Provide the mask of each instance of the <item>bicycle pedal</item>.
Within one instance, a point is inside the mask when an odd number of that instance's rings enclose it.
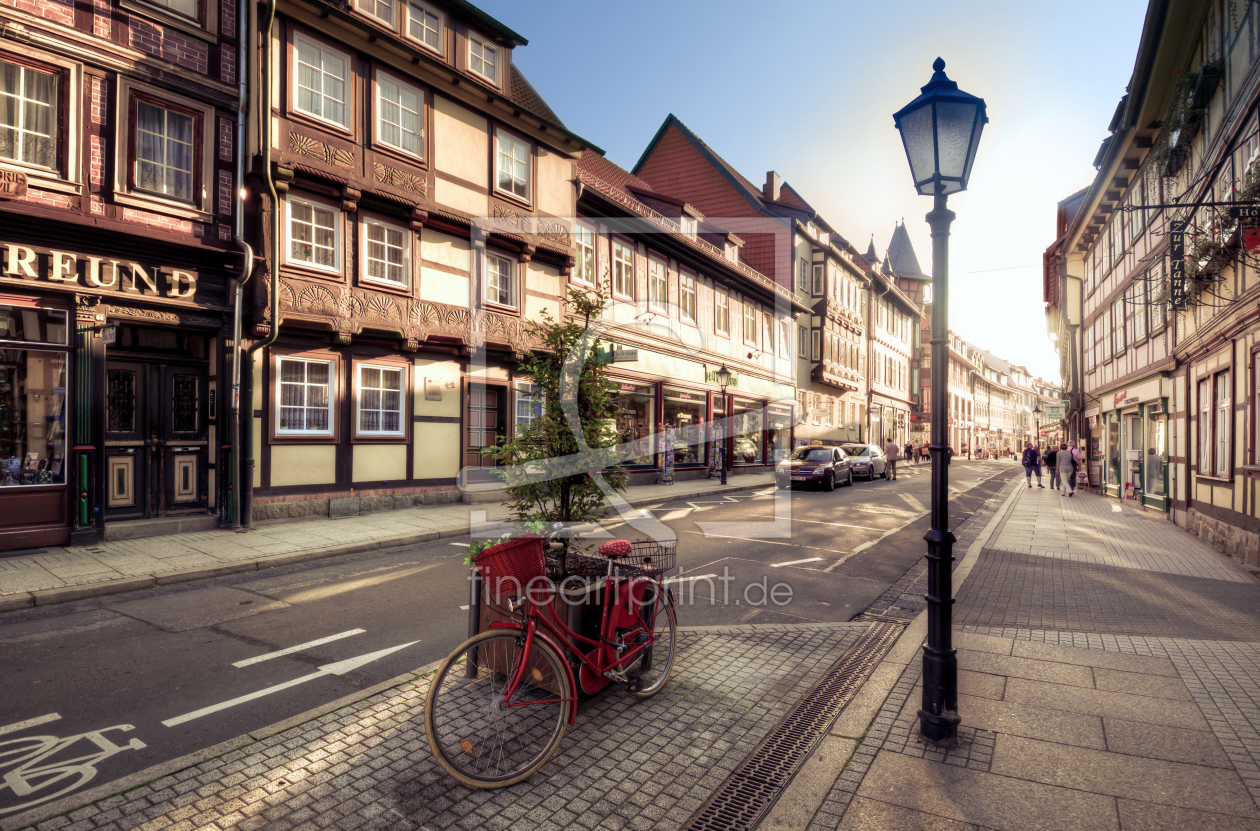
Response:
[[[608,679],[619,683],[626,684],[630,684],[630,680],[623,672],[610,669],[604,671],[603,676]]]

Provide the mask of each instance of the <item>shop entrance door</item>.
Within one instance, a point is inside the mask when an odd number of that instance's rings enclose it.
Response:
[[[106,519],[149,518],[204,511],[207,505],[208,457],[206,402],[208,380],[205,364],[179,364],[142,361],[107,361],[106,374],[107,422]]]
[[[482,454],[482,448],[491,447],[499,443],[506,435],[506,390],[502,387],[469,383],[466,396],[466,426],[465,453],[466,483],[471,484],[493,483],[498,481],[492,472],[498,464],[492,456]]]
[[[1139,415],[1133,414],[1125,415],[1125,427],[1126,437],[1125,446],[1127,450],[1123,464],[1124,476],[1124,482],[1126,486],[1131,484],[1134,490],[1140,491],[1142,487],[1141,469],[1142,447],[1142,421]]]

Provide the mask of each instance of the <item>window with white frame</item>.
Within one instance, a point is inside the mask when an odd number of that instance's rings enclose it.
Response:
[[[649,262],[648,275],[649,303],[651,307],[661,310],[666,310],[668,301],[668,287],[665,263],[650,257]]]
[[[779,355],[784,358],[789,358],[791,353],[790,322],[785,318],[779,321]]]
[[[196,168],[199,158],[197,137],[200,117],[192,114],[161,106],[147,100],[136,98],[135,153],[134,185],[136,189],[186,202],[193,202],[196,197]]]
[[[409,19],[408,34],[411,39],[440,54],[444,53],[444,15],[426,4],[411,0],[409,7]]]
[[[762,324],[762,338],[761,342],[763,351],[772,355],[774,352],[774,332],[769,314],[763,312],[761,316]]]
[[[376,436],[404,436],[403,407],[404,376],[402,367],[359,364],[358,369],[357,431],[359,435]]]
[[[543,415],[545,400],[543,395],[535,383],[528,381],[517,381],[515,392],[515,422],[516,434],[519,435],[526,430],[538,419]]]
[[[727,259],[733,262],[738,262],[738,246],[733,243],[725,243],[725,255]]]
[[[1215,475],[1224,478],[1230,476],[1230,442],[1232,418],[1231,373],[1227,371],[1215,375],[1215,421],[1214,428],[1215,462]]]
[[[683,320],[693,323],[697,321],[697,296],[696,281],[694,277],[684,273],[680,273],[679,283],[680,287],[680,313]]]
[[[807,348],[808,350],[808,330],[804,327],[798,327],[798,336],[797,340],[798,346],[798,357],[803,359],[808,357]]]
[[[409,271],[409,233],[406,229],[374,219],[367,219],[363,221],[364,235],[363,249],[364,255],[364,275],[366,279],[404,287],[408,285]]]
[[[1212,384],[1210,378],[1205,378],[1198,383],[1198,401],[1199,407],[1198,430],[1199,445],[1198,464],[1198,472],[1202,475],[1212,475],[1213,469],[1211,453],[1212,443],[1211,439],[1212,427]]]
[[[501,129],[496,129],[496,190],[524,200],[530,199],[530,145]]]
[[[680,216],[680,228],[682,234],[690,238],[694,239],[696,235],[697,222],[695,218],[685,214]]]
[[[634,298],[634,251],[630,246],[618,241],[613,241],[613,248],[612,289],[614,296],[630,299]]]
[[[1152,336],[1165,330],[1166,320],[1167,299],[1156,302],[1150,302],[1147,308],[1149,319],[1149,331]],[[1158,271],[1151,271],[1153,281],[1148,294],[1153,298],[1167,293],[1164,291],[1166,283],[1165,261],[1161,261],[1158,266]]]
[[[1126,311],[1123,294],[1113,303],[1114,353],[1117,358],[1121,357],[1127,347],[1126,342]]]
[[[809,264],[804,258],[798,259],[798,268],[797,287],[799,291],[808,292],[809,272]]]
[[[486,302],[514,308],[517,306],[516,291],[515,263],[504,257],[487,254],[485,258],[485,298]]]
[[[715,289],[714,296],[714,327],[716,332],[726,336],[730,336],[730,302],[727,292]]]
[[[384,74],[379,74],[377,81],[377,137],[380,142],[419,157],[424,156],[423,127],[423,95],[421,91]]]
[[[276,435],[332,435],[334,426],[333,401],[334,361],[281,357],[277,361],[277,392],[278,397]]]
[[[1100,359],[1103,364],[1109,363],[1113,357],[1113,335],[1111,329],[1111,308],[1109,307],[1102,311],[1096,322],[1099,339]]]
[[[366,14],[373,17],[386,24],[392,27],[394,24],[394,0],[357,0],[356,6]]]
[[[288,262],[335,272],[340,272],[340,216],[339,209],[291,195],[287,197],[289,239]]]
[[[346,55],[309,38],[298,34],[295,39],[296,66],[295,79],[296,111],[348,128],[349,120],[350,60]]]
[[[1147,279],[1149,274],[1135,280],[1131,288],[1131,306],[1133,310],[1133,339],[1135,343],[1144,340],[1147,336],[1147,327],[1148,317],[1146,308],[1147,298]]]
[[[815,296],[822,296],[824,287],[824,266],[820,264],[813,265],[813,280],[811,290],[811,294]]]
[[[815,362],[821,360],[821,334],[819,329],[811,329],[811,360]]]
[[[745,303],[743,307],[743,339],[746,343],[755,344],[756,334],[756,313],[752,304]]]
[[[1092,324],[1083,330],[1082,336],[1083,346],[1084,370],[1086,374],[1092,374],[1095,370],[1095,325]]]
[[[6,61],[0,60],[0,158],[13,162],[53,169],[58,167],[57,156],[59,76]]]
[[[596,269],[595,256],[595,229],[581,222],[575,222],[574,227],[575,255],[576,253],[573,280],[589,285],[594,285]]]
[[[470,32],[468,38],[468,65],[469,71],[484,78],[494,84],[498,84],[499,49],[477,34]]]

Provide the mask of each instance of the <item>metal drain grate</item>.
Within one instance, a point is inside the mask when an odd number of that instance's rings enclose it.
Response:
[[[890,615],[884,615],[869,613],[863,613],[854,617],[851,622],[882,622],[896,624],[903,626],[907,625],[911,619],[905,619]],[[917,616],[917,612],[913,613]]]
[[[712,798],[683,826],[688,831],[750,831],[782,792],[795,772],[805,761],[858,688],[894,643],[907,622],[884,618],[872,623],[811,690],[798,701],[779,724],[717,790]]]

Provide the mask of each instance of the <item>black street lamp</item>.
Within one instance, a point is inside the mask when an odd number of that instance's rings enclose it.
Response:
[[[721,430],[720,447],[720,485],[727,486],[727,448],[728,442],[726,434],[726,425],[724,424]],[[729,423],[729,413],[727,413],[726,400],[727,391],[731,378],[731,372],[723,364],[716,374],[718,383],[722,392],[723,402],[723,413],[727,417],[723,420]]]
[[[926,215],[933,242],[933,303],[931,327],[931,459],[931,529],[925,537],[928,545],[928,630],[923,652],[923,695],[919,715],[922,738],[940,745],[956,744],[959,722],[957,656],[952,644],[952,549],[955,538],[948,528],[947,413],[940,403],[948,400],[948,236],[955,214],[947,209],[947,195],[966,189],[984,125],[988,122],[984,100],[963,92],[944,73],[945,62],[939,58],[933,63],[934,74],[917,98],[893,115],[909,160],[916,191],[934,197],[934,209]]]
[[[1034,418],[1034,446],[1040,449],[1040,437],[1039,422],[1040,416],[1043,412],[1039,405],[1039,400],[1034,406],[1033,412]]]

